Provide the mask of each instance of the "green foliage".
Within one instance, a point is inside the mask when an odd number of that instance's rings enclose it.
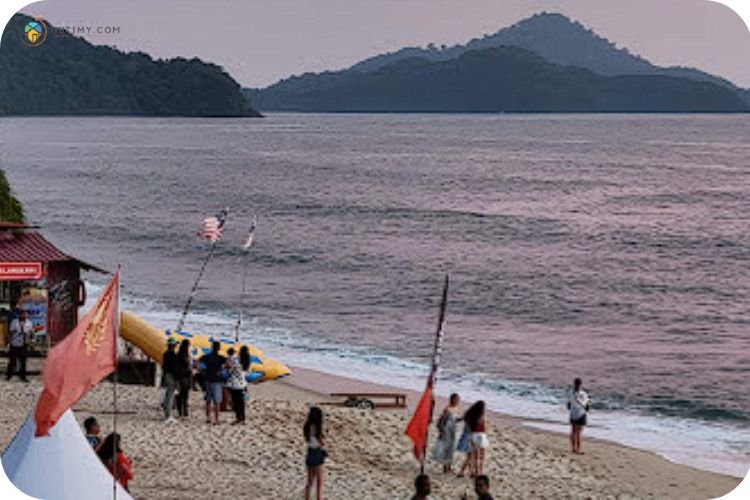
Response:
[[[22,205],[14,196],[3,170],[0,170],[0,221],[19,223],[24,223],[24,215]]]
[[[95,46],[80,38],[57,33],[49,23],[50,33],[43,45],[36,47],[25,46],[19,39],[19,33],[30,18],[17,14],[7,26],[0,45],[0,115],[104,115],[213,116],[260,116],[247,103],[242,94],[240,86],[220,67],[195,59],[154,60],[144,53],[124,53],[107,46]]]

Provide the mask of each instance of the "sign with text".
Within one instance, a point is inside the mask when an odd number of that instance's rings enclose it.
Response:
[[[22,262],[6,263],[0,262],[0,281],[36,280],[40,279],[43,276],[42,263],[26,262]]]

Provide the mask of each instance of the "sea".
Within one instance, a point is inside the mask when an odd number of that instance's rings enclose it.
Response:
[[[639,115],[271,114],[262,119],[230,119],[107,117],[0,118],[0,163],[32,222],[55,244],[83,261],[110,270],[122,264],[123,306],[161,327],[174,328],[210,245],[196,235],[203,218],[229,208],[225,231],[197,291],[186,330],[231,338],[238,313],[243,311],[242,337],[287,364],[420,391],[430,364],[443,281],[450,276],[444,348],[437,389],[442,396],[457,391],[467,400],[484,399],[493,410],[523,418],[529,426],[566,432],[566,393],[574,377],[581,377],[594,402],[585,434],[656,452],[672,461],[743,477],[750,464],[750,117],[746,115]],[[255,244],[248,252],[241,249],[253,216],[258,217]],[[96,295],[108,277],[88,272],[89,295]]]

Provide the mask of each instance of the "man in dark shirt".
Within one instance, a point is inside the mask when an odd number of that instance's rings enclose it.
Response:
[[[177,386],[177,380],[178,362],[175,347],[177,344],[177,340],[170,336],[167,341],[167,349],[163,355],[162,366],[162,387],[164,391],[164,398],[162,402],[166,424],[173,424],[175,420],[172,415],[175,391]]]
[[[214,421],[215,426],[219,424],[219,418],[220,406],[222,402],[223,383],[222,378],[222,371],[226,362],[226,358],[219,353],[221,345],[219,341],[213,341],[212,346],[212,351],[200,358],[200,367],[205,379],[206,385],[205,394],[207,423],[212,423],[211,416],[213,409]]]

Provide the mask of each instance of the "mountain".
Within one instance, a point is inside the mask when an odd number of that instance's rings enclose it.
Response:
[[[635,74],[657,74],[688,78],[715,83],[737,89],[739,89],[727,80],[693,68],[679,67],[660,67],[637,55],[632,54],[625,48],[619,48],[613,43],[597,34],[580,23],[572,20],[562,14],[543,12],[521,21],[494,34],[471,40],[468,44],[439,48],[431,44],[426,49],[411,47],[394,52],[380,55],[362,61],[349,68],[356,71],[371,71],[396,61],[416,57],[423,57],[434,61],[452,59],[468,51],[504,46],[515,46],[529,50],[554,63],[585,68],[602,75],[609,76]]]
[[[748,111],[748,107],[732,90],[712,83],[661,75],[603,76],[582,68],[557,65],[529,51],[515,47],[500,47],[470,51],[448,61],[432,61],[422,58],[404,59],[368,72],[346,71],[290,79],[251,95],[251,99],[262,109],[331,112],[667,112],[727,112]]]
[[[125,53],[110,47],[93,45],[83,39],[65,34],[47,22],[48,34],[46,41],[38,46],[28,46],[21,42],[20,35],[31,18],[24,15],[15,15],[7,25],[0,42],[0,115],[129,115],[229,117],[260,116],[258,112],[251,108],[242,94],[240,86],[221,67],[196,59],[177,58],[166,60],[155,60],[143,53]]]
[[[382,111],[413,110],[423,109],[425,101],[408,106],[398,94],[409,93],[409,89],[398,89],[384,76],[393,73],[404,77],[404,64],[414,65],[414,70],[427,69],[426,63],[432,64],[431,71],[476,52],[485,53],[481,58],[491,64],[496,78],[502,73],[504,89],[518,87],[520,102],[510,102],[487,91],[486,97],[495,103],[473,110],[584,111],[746,111],[750,105],[750,91],[739,89],[727,80],[690,68],[662,68],[613,44],[582,25],[560,14],[541,13],[491,35],[452,47],[407,48],[369,58],[343,71],[304,75],[287,79],[261,90],[246,90],[246,95],[259,109],[313,111],[350,109],[359,107],[361,111],[370,110],[365,102],[379,102],[377,109]],[[550,88],[552,74],[565,83],[581,80],[581,69],[593,74],[586,78],[598,81],[597,86],[602,95],[583,104],[572,88],[558,88],[558,103],[550,96],[539,102],[538,88]],[[544,74],[521,76],[511,74],[525,65],[515,59],[513,67],[500,68],[489,54],[508,54],[498,48],[512,48],[523,49],[524,56],[518,56],[531,66],[540,66],[540,62],[530,57],[529,52],[556,68],[546,66]],[[633,92],[659,88],[664,93],[673,85],[680,99],[666,97],[662,103],[653,102],[652,96],[635,96]],[[355,103],[351,84],[381,96],[360,96]],[[429,108],[438,111],[457,110],[456,103],[446,101],[445,106],[430,104]],[[479,82],[462,82],[469,87],[455,89],[450,99]],[[427,84],[426,80],[420,83],[415,75],[410,75],[411,84]],[[386,87],[379,90],[371,87],[375,80]],[[340,98],[330,94],[331,88],[343,93]],[[384,95],[389,93],[394,100],[392,108]],[[455,71],[462,72],[461,64],[452,64]],[[634,87],[624,88],[621,82],[629,82]],[[565,78],[561,78],[561,71],[571,73]],[[620,95],[614,95],[614,89],[619,89]],[[323,99],[313,105],[315,98]]]

